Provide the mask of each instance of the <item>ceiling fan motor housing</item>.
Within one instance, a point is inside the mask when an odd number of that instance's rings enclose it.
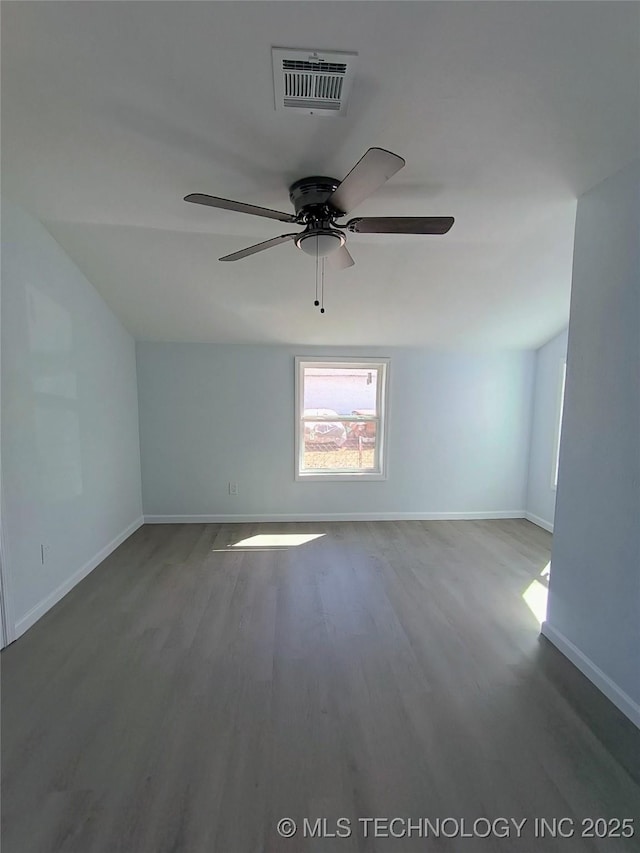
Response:
[[[334,211],[325,203],[341,182],[337,179],[324,176],[313,176],[300,179],[290,186],[289,195],[297,216],[304,217],[306,213],[310,218],[321,219],[329,219],[340,215],[338,211]]]
[[[344,235],[334,227],[334,220],[340,214],[327,204],[327,200],[339,185],[341,181],[325,176],[314,176],[297,180],[290,188],[290,199],[295,209],[297,218],[301,224],[306,224],[306,229],[295,240],[296,245],[304,252],[314,257],[325,257],[342,247],[346,241]]]

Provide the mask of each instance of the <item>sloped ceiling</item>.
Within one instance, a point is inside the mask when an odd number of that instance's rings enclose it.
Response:
[[[20,2],[2,4],[2,191],[39,217],[138,339],[356,345],[414,345],[465,349],[538,346],[567,324],[576,197],[639,155],[638,97],[640,8],[636,3],[263,2]],[[185,204],[182,196],[199,191],[289,211],[288,184],[309,173],[343,177],[370,145],[392,149],[407,159],[407,166],[352,215],[454,215],[455,226],[446,237],[348,236],[356,267],[326,276],[326,315],[313,310],[315,262],[288,244],[234,264],[219,264],[217,257],[286,231],[281,223]],[[274,110],[270,52],[273,45],[357,51],[360,59],[347,118],[286,116]]]

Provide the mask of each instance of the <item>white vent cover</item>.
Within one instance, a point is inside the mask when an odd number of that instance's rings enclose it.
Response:
[[[345,115],[353,77],[356,53],[328,52],[273,47],[272,56],[275,96],[275,107],[277,111],[315,115]]]

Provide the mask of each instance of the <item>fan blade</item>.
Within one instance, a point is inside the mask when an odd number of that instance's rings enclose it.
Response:
[[[405,160],[397,155],[383,149],[374,147],[369,149],[357,163],[327,200],[328,204],[336,210],[344,214],[351,210],[381,186],[405,165]]]
[[[328,256],[329,262],[331,267],[337,270],[341,270],[353,266],[355,262],[344,244],[342,247]]]
[[[358,233],[418,234],[442,235],[448,232],[454,223],[454,217],[365,217],[350,220],[345,227],[350,231]]]
[[[185,197],[183,201],[209,206],[216,208],[234,211],[254,215],[286,222],[297,222],[296,217],[290,214],[253,205],[240,202],[198,193],[193,193]]]
[[[239,251],[220,258],[219,261],[236,261],[270,248],[279,244],[293,239],[299,235],[296,234],[285,234],[251,246]]]

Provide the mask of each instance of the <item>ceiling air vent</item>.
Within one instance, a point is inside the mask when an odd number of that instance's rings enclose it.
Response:
[[[315,115],[345,115],[357,54],[280,48],[272,48],[272,56],[275,94],[275,107],[277,111]]]

